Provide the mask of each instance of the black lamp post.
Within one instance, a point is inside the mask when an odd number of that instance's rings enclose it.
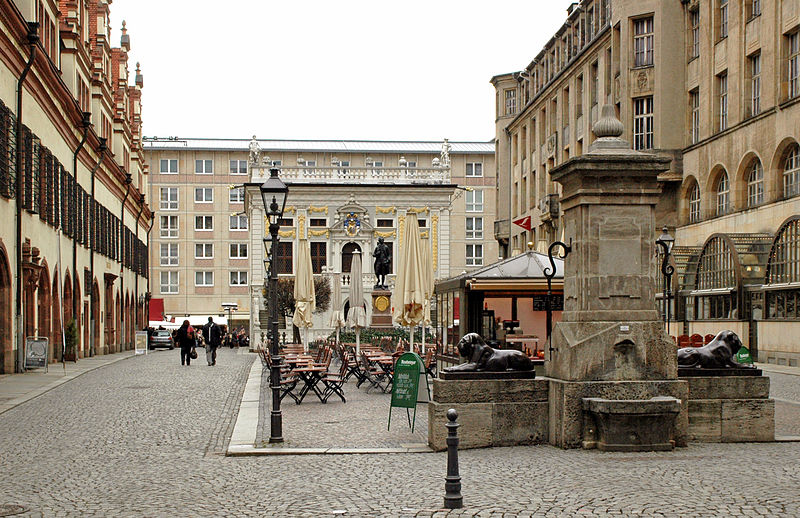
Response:
[[[278,329],[277,285],[278,275],[276,264],[277,248],[279,240],[278,233],[285,206],[288,188],[284,182],[279,179],[277,168],[271,168],[270,176],[260,187],[261,194],[266,214],[269,220],[269,231],[271,238],[269,281],[270,327],[271,351],[271,372],[270,381],[272,393],[272,399],[270,443],[283,443],[282,428],[282,416],[280,408],[280,380],[282,361],[279,350]]]
[[[670,315],[671,285],[671,278],[674,272],[674,267],[669,262],[671,252],[675,239],[669,234],[666,226],[664,226],[660,237],[656,240],[656,244],[662,248],[663,256],[661,271],[664,277],[663,295],[664,311],[664,320],[667,333],[669,334]]]

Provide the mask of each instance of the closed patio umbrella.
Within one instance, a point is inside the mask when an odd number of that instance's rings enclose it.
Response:
[[[332,274],[332,296],[331,305],[332,309],[329,322],[329,325],[336,330],[336,342],[338,346],[340,329],[346,325],[346,322],[341,307],[342,303],[341,290],[341,274]]]
[[[351,268],[350,297],[349,296],[350,307],[347,317],[347,324],[356,330],[356,354],[360,356],[360,329],[366,327],[366,312],[364,306],[364,296],[362,274],[362,264],[360,251],[356,249],[353,253]]]
[[[294,287],[295,309],[293,317],[293,324],[299,328],[304,329],[303,340],[304,351],[308,352],[308,328],[313,326],[312,314],[315,309],[315,293],[309,241],[304,239],[299,241],[298,253],[297,270]]]
[[[423,306],[426,296],[426,283],[423,271],[423,261],[418,221],[416,213],[409,213],[406,218],[405,227],[405,239],[401,247],[399,270],[393,295],[393,320],[401,325],[410,327],[410,351],[413,352],[413,328],[423,320],[424,314]]]
[[[434,289],[434,272],[431,247],[432,247],[431,241],[432,237],[429,232],[429,238],[421,240],[422,246],[422,267],[425,278],[425,299],[423,305],[422,334],[422,354],[426,353],[425,333],[425,328],[431,324],[431,311],[430,302]]]

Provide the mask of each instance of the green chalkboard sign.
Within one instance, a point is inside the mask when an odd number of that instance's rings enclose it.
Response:
[[[425,372],[423,360],[418,354],[409,352],[400,356],[395,363],[393,377],[388,429],[391,423],[391,412],[393,407],[406,408],[408,413],[408,409],[414,408],[414,422],[415,418],[417,401],[419,386],[420,375]],[[409,424],[413,433],[414,425],[409,414]]]

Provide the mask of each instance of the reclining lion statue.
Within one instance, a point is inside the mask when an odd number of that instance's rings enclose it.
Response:
[[[460,356],[466,359],[467,363],[443,369],[448,372],[467,371],[488,371],[492,372],[513,371],[531,371],[534,367],[529,357],[517,350],[498,350],[487,345],[481,336],[476,333],[468,333],[461,338],[457,345]]]
[[[719,332],[712,341],[701,347],[690,347],[682,348],[677,351],[678,367],[706,368],[710,369],[723,368],[755,368],[755,365],[739,363],[735,361],[735,354],[741,349],[742,343],[734,331],[727,330]]]

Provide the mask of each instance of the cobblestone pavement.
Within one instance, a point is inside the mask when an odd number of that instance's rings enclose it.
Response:
[[[561,450],[547,446],[486,449],[459,452],[465,509],[441,511],[446,458],[443,453],[387,455],[226,457],[221,454],[253,355],[222,349],[216,368],[199,361],[189,367],[180,367],[178,350],[141,356],[92,371],[0,415],[0,515],[12,506],[25,506],[24,516],[110,516],[133,517],[174,516],[347,516],[370,517],[399,516],[721,516],[800,516],[797,488],[800,484],[800,443],[692,445],[669,453],[610,454],[595,451]],[[354,425],[350,433],[365,433]]]
[[[775,430],[776,436],[796,436],[800,435],[800,376],[765,371],[764,374],[770,376],[770,396],[778,399],[775,403]]]
[[[427,445],[427,405],[423,403],[418,404],[412,434],[408,421],[406,410],[402,408],[393,408],[391,429],[387,431],[391,395],[374,388],[367,392],[367,382],[357,389],[354,376],[343,388],[346,404],[335,394],[329,398],[328,403],[322,404],[313,393],[309,392],[301,404],[297,405],[290,397],[286,397],[281,404],[285,442],[284,447],[303,448],[398,448],[411,444]],[[262,371],[259,423],[256,439],[257,446],[269,439],[271,396],[269,389],[269,370]],[[338,369],[338,365],[333,365],[330,370]],[[414,418],[413,408],[409,414]]]

